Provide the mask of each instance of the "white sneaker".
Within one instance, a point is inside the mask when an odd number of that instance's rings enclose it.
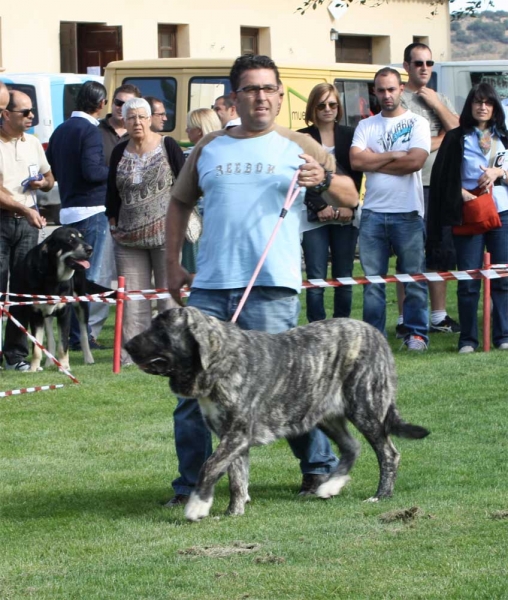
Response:
[[[506,341],[505,343],[501,343],[498,347],[499,350],[508,350],[508,344]]]
[[[475,351],[474,347],[470,346],[471,345],[468,345],[461,347],[458,352],[459,353],[461,354],[472,353]],[[507,343],[507,348],[505,349],[508,349],[508,345]]]
[[[5,366],[6,370],[14,370],[20,372],[26,372],[30,370],[30,364],[25,361],[21,361],[13,365],[9,365],[7,362]]]
[[[411,335],[404,343],[407,347],[408,351],[423,351],[427,350],[427,345],[423,337],[416,335]]]

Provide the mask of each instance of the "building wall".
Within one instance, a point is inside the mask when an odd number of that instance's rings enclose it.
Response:
[[[270,54],[275,60],[302,63],[335,63],[335,44],[330,39],[330,28],[336,29],[340,35],[359,35],[376,36],[373,42],[373,63],[401,63],[403,50],[417,36],[428,42],[436,60],[450,60],[450,45],[448,5],[442,5],[436,17],[431,17],[430,0],[392,0],[374,8],[359,4],[353,5],[339,18],[333,20],[325,5],[309,11],[303,16],[295,10],[302,4],[297,0],[243,0],[244,7],[219,5],[208,0],[151,0],[149,5],[137,3],[90,0],[83,4],[58,0],[46,0],[43,6],[34,0],[26,0],[22,10],[14,3],[4,3],[1,10],[0,27],[0,60],[5,71],[37,71],[60,72],[60,21],[95,22],[123,26],[123,59],[157,58],[158,54],[157,23],[180,24],[178,42],[180,56],[219,58],[240,55],[240,27],[263,28],[260,37],[260,52]]]

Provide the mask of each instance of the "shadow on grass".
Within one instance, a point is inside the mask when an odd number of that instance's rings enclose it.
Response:
[[[51,490],[34,492],[26,491],[19,493],[15,492],[3,498],[0,513],[2,520],[24,521],[71,517],[77,514],[109,518],[148,517],[152,520],[169,521],[173,515],[178,522],[184,520],[182,508],[160,510],[173,494],[168,486],[152,488],[139,488],[119,487],[115,489],[96,490],[79,488],[73,491]],[[298,502],[307,499],[298,499],[296,489],[272,485],[259,485],[250,487],[251,495],[256,501],[273,503],[293,501]],[[229,501],[229,493],[227,482],[216,490],[214,504],[226,507]]]

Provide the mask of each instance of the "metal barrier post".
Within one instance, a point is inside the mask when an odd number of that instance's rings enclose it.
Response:
[[[118,285],[116,307],[115,329],[114,338],[113,361],[113,373],[117,374],[120,373],[121,343],[122,345],[122,331],[123,315],[125,292],[125,276],[118,276]]]
[[[484,352],[490,352],[490,344],[491,334],[490,330],[491,318],[491,283],[489,278],[485,277],[483,281],[483,348]],[[487,251],[484,255],[484,269],[489,269],[491,266],[491,255]]]

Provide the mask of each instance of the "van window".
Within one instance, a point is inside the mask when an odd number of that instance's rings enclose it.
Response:
[[[169,77],[128,77],[123,79],[122,83],[128,83],[136,85],[141,91],[143,96],[153,96],[160,99],[164,104],[166,111],[167,120],[164,124],[163,132],[169,132],[175,130],[176,114],[176,105],[177,83],[175,78]]]
[[[481,83],[487,83],[494,87],[502,99],[508,98],[508,71],[486,71],[482,72],[471,72],[471,82],[472,86]]]
[[[32,106],[35,110],[34,117],[32,124],[32,128],[39,124],[39,119],[36,93],[35,86],[27,84],[15,83],[6,83],[5,84],[8,89],[22,92],[29,96],[32,102]]]
[[[377,100],[373,92],[373,84],[365,81],[346,81],[335,79],[334,84],[338,91],[340,100],[343,107],[343,115],[340,124],[352,127],[356,127],[360,120],[364,119],[380,112]]]
[[[211,108],[214,104],[216,98],[222,96],[227,95],[231,92],[231,87],[229,77],[223,77],[218,76],[214,77],[194,77],[190,79],[189,86],[189,102],[188,111],[200,108]]]

